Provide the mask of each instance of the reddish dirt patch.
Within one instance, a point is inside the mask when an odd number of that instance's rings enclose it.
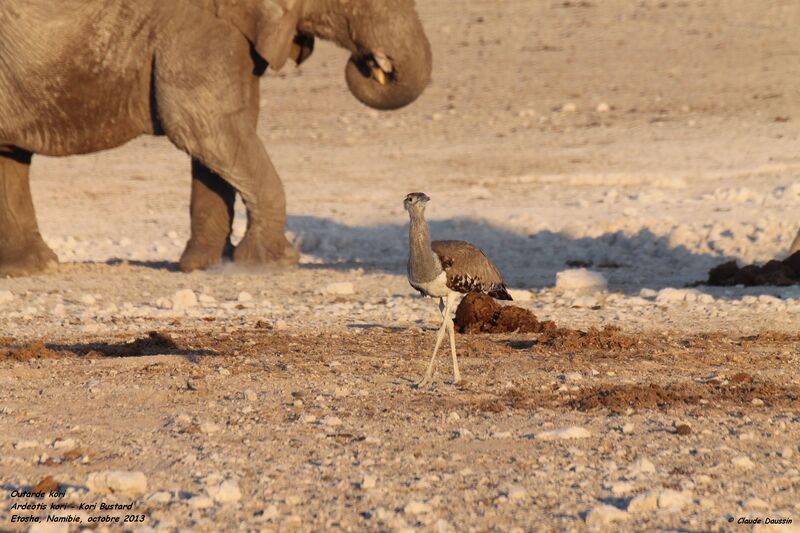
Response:
[[[570,407],[583,411],[598,409],[607,409],[616,413],[622,413],[629,409],[666,409],[684,405],[715,404],[754,405],[752,400],[759,400],[766,406],[800,407],[800,388],[783,386],[767,381],[757,381],[748,374],[741,373],[735,375],[726,386],[714,380],[704,384],[692,383],[675,383],[664,386],[652,383],[648,385],[633,384],[602,386],[580,390],[578,397],[567,402]]]
[[[673,389],[672,385],[666,387],[652,383],[648,385],[633,384],[629,385],[603,386],[581,391],[578,398],[570,401],[569,405],[573,408],[584,411],[602,408],[618,413],[624,412],[628,409],[650,409],[659,408],[663,409],[678,403],[689,403],[694,404],[698,402],[700,398],[690,398],[678,385]]]
[[[735,261],[729,261],[710,269],[707,284],[717,286],[731,286],[735,285],[756,286],[763,285],[786,286],[800,283],[800,251],[781,261],[772,260],[763,265],[753,264],[739,267]]]
[[[0,348],[0,359],[8,359],[18,361],[28,361],[34,359],[52,359],[66,357],[67,353],[50,349],[46,345],[44,341],[39,341],[23,346],[17,349],[9,348]]]
[[[590,328],[587,332],[565,328],[560,328],[552,321],[541,321],[529,310],[511,305],[501,305],[489,296],[479,293],[470,293],[463,299],[456,312],[454,323],[459,332],[471,334],[484,333],[528,333],[541,334],[536,345],[562,350],[582,350],[586,349],[603,350],[627,350],[640,344],[638,339],[623,334],[620,328],[608,325],[602,329]]]
[[[42,340],[17,348],[0,346],[0,359],[9,359],[19,361],[27,361],[33,359],[52,359],[72,356],[105,357],[124,357],[166,354],[184,354],[190,352],[179,345],[170,335],[152,330],[147,336],[123,343],[57,344]],[[204,355],[210,352],[201,351],[197,354]]]
[[[37,483],[31,490],[33,492],[41,492],[48,493],[55,490],[59,489],[61,484],[57,481],[51,476],[47,476]]]
[[[479,293],[470,293],[462,301],[457,309],[454,322],[457,329],[460,333],[539,333],[556,329],[555,323],[551,321],[539,321],[531,311],[511,305],[503,306],[487,295]]]
[[[623,334],[621,328],[614,326],[606,326],[601,329],[591,328],[586,332],[564,328],[559,328],[545,332],[539,340],[539,344],[559,350],[628,350],[640,345],[640,339]]]

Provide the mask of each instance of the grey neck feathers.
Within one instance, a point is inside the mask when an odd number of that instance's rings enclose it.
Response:
[[[412,281],[417,282],[428,282],[433,280],[443,271],[437,255],[433,251],[431,247],[431,240],[428,225],[424,218],[423,213],[418,211],[410,211],[409,244],[409,252],[408,273]]]

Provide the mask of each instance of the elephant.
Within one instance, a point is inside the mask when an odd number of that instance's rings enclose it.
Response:
[[[284,188],[256,131],[259,107],[259,80],[267,68],[280,69],[289,59],[300,65],[313,51],[315,37],[328,40],[350,52],[344,74],[349,91],[361,102],[375,109],[392,110],[413,102],[431,81],[432,51],[413,0],[81,0],[4,0],[0,5],[0,276],[25,276],[50,270],[59,263],[56,255],[44,241],[38,227],[29,184],[29,171],[33,154],[61,156],[89,153],[116,147],[140,135],[165,135],[174,146],[190,155],[192,180],[190,209],[191,233],[178,265],[184,272],[208,268],[228,257],[243,264],[295,264],[300,256],[285,236],[286,208]],[[234,250],[231,240],[234,200],[238,192],[247,208],[247,231]]]

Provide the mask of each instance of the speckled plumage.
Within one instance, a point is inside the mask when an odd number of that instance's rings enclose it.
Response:
[[[456,384],[460,379],[456,355],[454,327],[450,312],[456,300],[462,294],[472,292],[480,292],[501,300],[512,300],[506,288],[505,283],[498,269],[479,248],[465,241],[451,240],[431,241],[428,225],[424,217],[425,207],[430,198],[423,193],[416,192],[408,194],[404,201],[404,205],[410,216],[408,276],[409,283],[423,295],[440,299],[440,308],[443,320],[438,333],[433,353],[424,378],[418,385],[423,386],[431,381],[434,360],[445,334],[449,332],[455,379]]]

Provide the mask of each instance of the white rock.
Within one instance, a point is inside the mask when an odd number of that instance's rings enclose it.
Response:
[[[520,501],[528,498],[528,491],[524,487],[518,486],[510,486],[507,491],[509,501]]]
[[[443,519],[439,519],[435,524],[435,529],[437,533],[450,533],[455,531],[450,523]]]
[[[630,514],[611,505],[603,504],[590,509],[586,517],[586,524],[590,526],[602,526],[624,521],[630,518]]]
[[[780,453],[781,457],[785,458],[786,459],[790,459],[794,454],[794,450],[789,446],[785,446],[781,449]]]
[[[705,293],[698,296],[698,302],[705,304],[710,304],[714,303],[715,299],[712,294],[705,294]]]
[[[658,294],[658,292],[652,289],[646,288],[642,288],[639,293],[639,296],[643,298],[655,298]]]
[[[667,304],[678,303],[688,301],[695,301],[700,293],[693,289],[683,289],[669,288],[660,289],[656,297],[656,302],[663,304]]]
[[[264,519],[269,520],[273,519],[279,516],[279,511],[276,505],[273,504],[264,509],[263,515]]]
[[[600,102],[596,107],[596,111],[599,113],[606,113],[610,111],[610,107],[607,103],[603,102]]]
[[[4,290],[0,290],[0,304],[4,304],[12,301],[15,297],[13,293],[9,290],[3,289]]]
[[[448,421],[453,422],[459,421],[461,417],[460,416],[457,412],[453,411],[449,413],[448,417]]]
[[[182,311],[197,306],[198,302],[197,297],[192,289],[182,289],[177,291],[176,291],[172,298],[172,308],[176,311]]]
[[[237,301],[240,303],[245,303],[253,301],[253,297],[249,292],[243,291],[237,295]]]
[[[646,458],[640,458],[632,465],[630,470],[633,475],[636,476],[644,474],[651,474],[656,472],[654,464]]]
[[[595,296],[591,295],[583,295],[574,299],[571,303],[571,307],[576,308],[584,308],[589,309],[599,306],[599,301]]]
[[[198,298],[198,301],[203,304],[207,304],[216,303],[216,299],[212,296],[206,293],[201,293]]]
[[[507,289],[507,291],[514,301],[521,302],[528,301],[532,300],[533,296],[530,290],[518,289]]]
[[[551,440],[568,439],[581,439],[590,437],[591,433],[584,428],[575,426],[566,428],[541,432],[536,435],[537,439],[549,441]]]
[[[634,497],[629,503],[627,510],[631,513],[649,512],[658,508],[659,493],[656,491],[647,491],[649,492],[642,493]]]
[[[741,505],[746,509],[761,510],[768,509],[769,506],[767,502],[760,498],[756,497],[753,497],[746,500]]]
[[[207,487],[206,489],[209,495],[215,501],[222,504],[235,502],[240,500],[242,496],[239,486],[234,480],[226,480],[218,484]]]
[[[669,489],[665,489],[658,494],[658,508],[663,509],[667,509],[675,511],[679,510],[691,504],[693,500],[693,494],[689,491],[677,491]]]
[[[561,112],[566,113],[574,113],[577,109],[577,108],[576,104],[572,102],[569,102],[564,104],[561,108]]]
[[[411,501],[405,506],[404,511],[407,513],[418,515],[427,514],[431,512],[432,510],[431,506],[426,503],[418,501]]]
[[[570,269],[556,273],[556,289],[560,291],[584,294],[599,292],[606,290],[608,284],[606,279],[601,273],[588,270],[584,268],[578,269]]]
[[[321,421],[324,425],[334,427],[342,425],[342,420],[337,417],[330,415],[325,417],[321,420]]]
[[[635,429],[635,425],[633,423],[629,422],[625,423],[622,427],[622,433],[625,434],[631,434],[633,433]]]
[[[252,389],[248,389],[244,391],[244,396],[245,400],[250,401],[255,401],[259,398],[258,397],[257,393],[253,390]]]
[[[623,496],[629,494],[634,491],[634,486],[632,483],[625,481],[620,481],[612,484],[610,488],[613,495],[618,497]]]
[[[39,446],[38,441],[32,440],[25,440],[21,441],[14,442],[14,449],[20,450],[25,449],[35,448]]]
[[[154,493],[147,498],[147,501],[156,504],[164,504],[168,503],[172,500],[172,496],[169,492],[165,491],[159,491]]]
[[[52,443],[53,448],[60,449],[72,449],[76,447],[76,442],[74,439],[70,438],[65,439],[57,438]]]
[[[376,487],[377,483],[377,478],[373,475],[366,474],[364,475],[361,483],[361,487],[365,489],[371,489]]]
[[[199,427],[200,431],[205,434],[216,434],[221,430],[220,426],[212,422],[207,421],[200,424]]]
[[[96,299],[90,294],[82,294],[79,299],[80,303],[84,304],[85,305],[93,305],[96,303]]]
[[[323,294],[334,295],[351,295],[355,293],[353,282],[345,281],[343,282],[338,282],[330,283],[322,289]]]
[[[212,507],[214,505],[214,501],[211,497],[204,495],[196,495],[189,499],[188,503],[190,507],[197,509],[203,509]]]
[[[755,467],[755,465],[751,459],[746,456],[743,455],[734,457],[731,461],[732,465],[738,468],[745,469],[751,469]]]
[[[122,494],[132,496],[143,495],[147,488],[147,479],[144,473],[139,471],[132,472],[126,471],[104,471],[89,474],[86,484],[89,489],[93,492]]]

